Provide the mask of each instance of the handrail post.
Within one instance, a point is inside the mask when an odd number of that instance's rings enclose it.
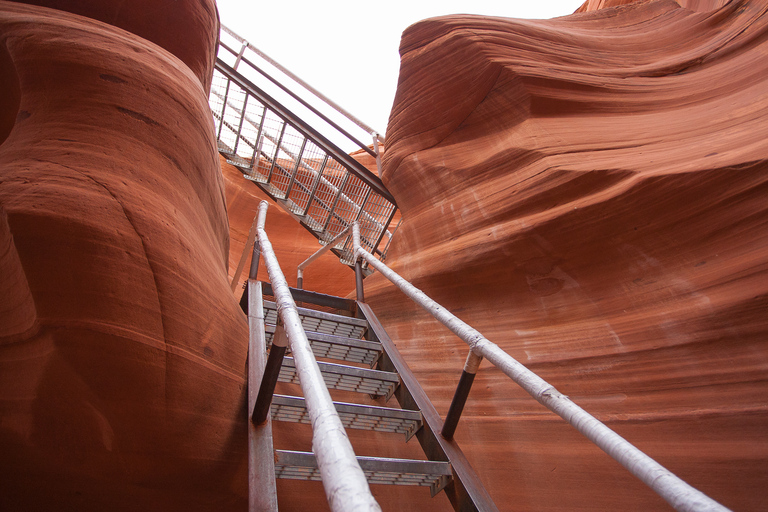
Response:
[[[288,344],[288,340],[282,325],[279,321],[273,338],[258,394],[251,418],[254,424],[259,425],[265,422],[270,411],[271,403],[286,349]]]
[[[465,405],[476,374],[482,361],[483,357],[470,349],[458,384],[441,431],[442,436],[447,439],[452,439]]]
[[[356,300],[360,302],[365,302],[364,295],[363,275],[362,264],[362,258],[360,254],[358,254],[358,248],[360,248],[360,234],[359,225],[355,220],[352,225],[353,250],[355,265],[356,295]]]
[[[382,172],[382,166],[380,150],[379,143],[380,137],[378,133],[374,131],[371,133],[373,141],[373,148],[375,155],[376,164],[378,176],[381,176]]]

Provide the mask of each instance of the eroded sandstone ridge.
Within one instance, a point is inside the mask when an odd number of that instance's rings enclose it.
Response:
[[[0,1],[0,253],[0,510],[215,510],[245,506],[245,430],[242,412],[247,326],[227,283],[229,229],[211,117],[206,95],[218,25],[214,2],[153,2],[40,2],[55,8]]]
[[[676,474],[734,510],[762,510],[768,481],[768,277],[768,58],[768,8],[764,1],[687,2],[688,10],[671,0],[631,2],[591,2],[587,4],[627,4],[546,21],[459,16],[430,19],[410,27],[403,35],[401,75],[387,133],[383,180],[395,196],[404,216],[387,261],[399,272]],[[665,510],[667,505],[603,453],[484,362],[477,378],[456,437],[503,510]],[[466,347],[377,275],[366,280],[366,295],[444,415],[466,356]]]

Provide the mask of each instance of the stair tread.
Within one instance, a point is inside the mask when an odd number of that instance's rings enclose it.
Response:
[[[382,352],[381,344],[377,341],[371,341],[332,335],[310,331],[306,334],[316,358],[327,358],[350,362],[362,363],[370,365],[374,363]],[[265,332],[268,346],[272,341],[276,326],[268,323],[265,327]]]
[[[433,495],[445,486],[452,475],[450,463],[446,462],[357,456],[358,461],[370,484],[431,486]],[[282,450],[275,450],[275,470],[277,478],[305,480],[321,480],[316,458],[314,453]]]
[[[302,307],[297,307],[300,314],[314,318],[326,319],[328,320],[346,323],[350,325],[355,325],[365,327],[367,327],[367,322],[363,319],[336,314]],[[276,304],[272,301],[264,301],[264,309],[276,309]]]
[[[326,384],[329,388],[369,394],[389,398],[399,384],[400,380],[397,373],[323,362],[317,362]],[[299,383],[298,377],[296,373],[294,360],[290,357],[285,357],[278,378],[279,382]]]
[[[419,411],[341,402],[334,401],[334,405],[344,426],[348,428],[406,434],[406,441],[423,425],[423,419]],[[271,411],[272,421],[283,421],[309,424],[310,421],[303,396],[299,397],[275,394],[273,398]]]
[[[367,328],[367,324],[364,320],[301,307],[297,307],[298,312],[305,330],[309,332],[316,332],[351,338],[360,338]],[[263,301],[264,309],[264,323],[273,325],[277,323],[277,308],[274,301]]]

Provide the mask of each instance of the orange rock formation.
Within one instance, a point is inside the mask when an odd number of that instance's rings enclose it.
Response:
[[[404,216],[387,261],[400,273],[679,476],[734,510],[762,510],[768,481],[768,349],[768,278],[767,205],[768,7],[761,1],[691,2],[688,10],[670,0],[658,0],[596,10],[544,22],[454,15],[412,25],[403,35],[401,74],[389,125],[383,179],[396,198]],[[516,510],[665,510],[668,506],[614,462],[485,362],[478,375],[456,436],[498,503]],[[368,278],[366,294],[441,412],[445,415],[468,348],[377,275]]]
[[[766,109],[768,94],[765,2],[706,0],[656,1],[589,0],[575,16],[546,21],[450,16],[416,24],[403,35],[400,85],[390,120],[384,177],[404,214],[388,263],[679,476],[734,510],[761,510],[768,481],[766,307]],[[226,165],[222,182],[206,98],[218,25],[213,2],[38,1],[0,3],[0,436],[0,510],[244,510],[246,474],[243,382],[247,331],[229,284],[257,205],[256,189]],[[502,510],[667,510],[661,499],[486,363],[481,368],[456,435]],[[467,348],[376,275],[366,280],[366,294],[441,413],[446,412]],[[290,283],[296,264],[320,246],[273,206],[267,226]],[[352,274],[327,257],[306,274],[306,287],[344,295],[352,286]],[[280,482],[287,510],[323,502],[321,486]],[[366,456],[381,441],[353,433]],[[386,508],[401,491],[373,489]],[[277,441],[306,435],[288,428]],[[234,240],[230,252],[225,196]],[[431,507],[416,498],[410,509]]]
[[[218,25],[214,2],[147,2],[46,2],[62,10],[0,1],[0,199],[0,272],[2,276],[0,319],[0,510],[205,510],[243,508],[247,496],[243,381],[248,327],[227,282],[229,229],[212,123],[206,95]]]

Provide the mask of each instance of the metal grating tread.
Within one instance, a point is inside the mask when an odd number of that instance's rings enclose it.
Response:
[[[364,320],[300,307],[297,308],[305,331],[310,332],[316,332],[331,335],[357,339],[361,338],[367,329],[367,324]],[[271,301],[264,301],[264,323],[273,325],[277,324],[277,311],[276,304]]]
[[[253,181],[260,184],[265,184],[267,181],[265,176],[264,176],[260,173],[254,170],[253,169],[252,174],[243,174],[244,178],[249,179],[247,180]]]
[[[351,391],[390,398],[399,384],[399,375],[395,373],[322,362],[317,362],[319,367],[328,388]],[[295,370],[295,364],[293,358],[285,357],[277,379],[281,382],[292,383],[300,383]]]
[[[416,411],[338,402],[333,402],[338,414],[345,428],[405,434],[407,442],[423,424],[421,413]],[[274,395],[271,407],[271,416],[274,421],[282,421],[309,424],[310,420],[304,398],[284,395]]]
[[[324,226],[309,215],[305,215],[303,221],[309,228],[316,232],[321,233],[324,231]]]
[[[405,459],[396,459],[358,456],[357,459],[370,484],[427,486],[431,488],[433,496],[447,484],[452,475],[450,463],[446,462]],[[276,478],[320,481],[321,478],[316,459],[313,453],[281,450],[275,450],[275,468]]]
[[[342,337],[313,332],[307,332],[306,334],[316,358],[326,358],[349,362],[360,363],[366,364],[372,366],[378,358],[382,351],[381,345],[379,342]],[[267,344],[271,344],[275,329],[275,325],[266,324],[265,329]]]

